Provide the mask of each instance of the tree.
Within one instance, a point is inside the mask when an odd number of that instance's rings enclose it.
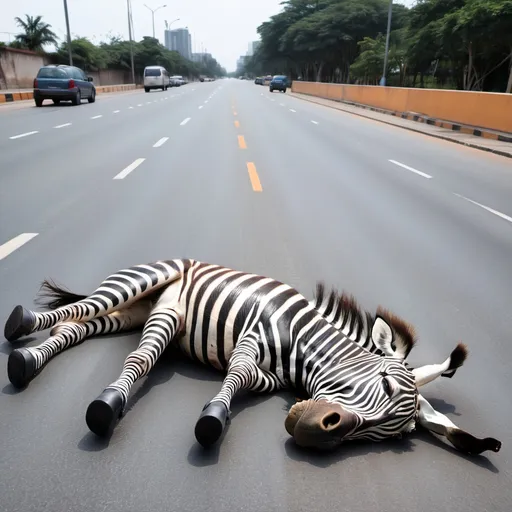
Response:
[[[16,35],[15,40],[21,47],[34,51],[43,51],[43,46],[50,44],[57,44],[58,39],[55,33],[49,29],[52,27],[49,24],[42,22],[42,16],[37,16],[33,17],[25,14],[25,21],[18,17],[15,18],[16,23],[25,31],[23,33]]]
[[[415,86],[419,75],[419,86],[448,86],[464,89],[512,91],[512,0],[418,0],[415,6],[410,8],[394,3],[389,48],[389,83]],[[289,0],[282,3],[283,10],[258,27],[261,44],[255,55],[246,62],[243,71],[249,74],[286,73],[292,78],[300,76],[307,80],[350,83],[356,80],[375,84],[382,73],[384,54],[383,38],[387,29],[388,0]]]

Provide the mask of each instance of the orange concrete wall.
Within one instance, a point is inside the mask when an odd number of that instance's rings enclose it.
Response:
[[[397,112],[405,112],[425,115],[434,118],[467,125],[512,133],[512,94],[429,89],[395,88],[394,87],[364,86],[292,81],[292,91],[294,92],[343,101],[358,103]]]

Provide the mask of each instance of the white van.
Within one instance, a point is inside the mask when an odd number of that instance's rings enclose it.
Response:
[[[160,66],[147,66],[144,70],[144,87],[146,94],[152,89],[157,89],[161,88],[162,90],[166,91],[169,86],[169,75],[167,71],[164,67]]]

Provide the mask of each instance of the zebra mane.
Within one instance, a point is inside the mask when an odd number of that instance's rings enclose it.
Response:
[[[363,333],[369,338],[374,321],[379,316],[385,320],[393,330],[394,338],[391,348],[404,354],[405,360],[416,343],[417,339],[415,328],[404,320],[387,309],[378,305],[375,316],[360,307],[354,296],[344,291],[339,291],[333,288],[327,292],[324,282],[317,282],[314,297],[314,306],[322,316],[338,329],[344,331],[348,329],[352,332],[356,332],[359,339]]]

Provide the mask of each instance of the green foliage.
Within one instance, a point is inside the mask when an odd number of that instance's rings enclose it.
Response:
[[[419,0],[411,9],[399,4],[393,4],[393,10],[387,73],[389,85],[415,86],[419,77],[419,86],[452,87],[481,90],[505,90],[507,82],[512,82],[512,0]],[[256,53],[237,74],[257,75],[284,73],[295,79],[352,83],[378,84],[383,71],[389,0],[288,0],[282,3],[283,10],[258,27],[261,43]]]
[[[11,46],[36,51],[42,51],[44,46],[50,44],[56,44],[58,39],[55,33],[50,30],[51,25],[42,22],[42,16],[37,16],[33,17],[25,14],[25,21],[18,17],[14,18],[17,24],[24,31],[16,36],[15,41]]]
[[[151,37],[145,37],[140,41],[131,43],[113,35],[108,41],[96,45],[84,37],[75,38],[71,42],[72,63],[86,71],[96,71],[102,69],[131,69],[131,47],[133,47],[135,73],[141,75],[145,67],[149,65],[163,65],[171,75],[177,74],[191,78],[197,78],[201,76],[214,77],[226,76],[226,70],[212,57],[205,57],[202,62],[196,63],[183,58],[179,53],[167,50],[158,40]],[[11,47],[43,51],[43,46],[50,43],[57,44],[57,38],[51,30],[49,25],[41,21],[41,16],[33,17],[26,15],[26,21],[16,18],[19,25],[23,27],[25,32],[17,36]],[[67,64],[69,60],[68,46],[67,41],[63,41],[57,48],[55,52],[48,54],[52,62],[59,64]]]

